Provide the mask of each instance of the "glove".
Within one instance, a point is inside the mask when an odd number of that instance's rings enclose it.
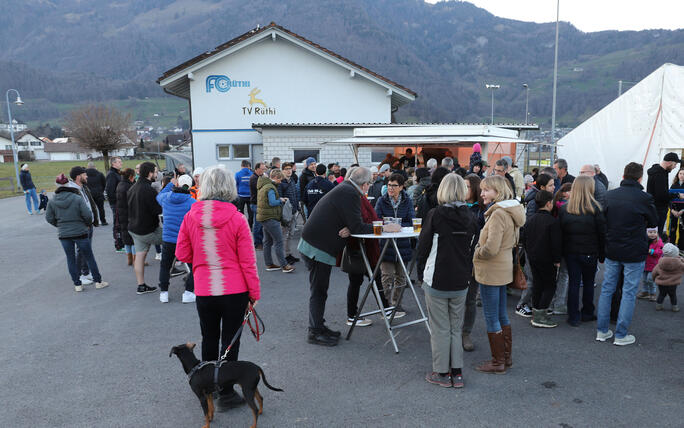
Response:
[[[649,249],[649,255],[653,255],[654,253],[654,249]]]

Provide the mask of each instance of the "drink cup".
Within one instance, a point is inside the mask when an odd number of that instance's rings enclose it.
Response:
[[[381,221],[373,221],[373,233],[378,236],[382,235],[383,226],[383,222]]]
[[[414,218],[413,221],[413,230],[418,233],[421,232],[422,220],[421,218]]]
[[[383,224],[389,224],[393,223],[393,218],[391,217],[383,217]]]

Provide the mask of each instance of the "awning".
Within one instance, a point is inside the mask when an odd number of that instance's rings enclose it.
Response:
[[[469,144],[480,143],[488,143],[492,144],[501,143],[532,144],[539,144],[550,145],[542,142],[506,137],[480,136],[442,136],[438,137],[432,136],[415,137],[401,136],[388,136],[386,137],[352,137],[323,142],[322,144],[345,145],[354,145],[358,147],[389,146],[416,146],[439,145],[465,143]]]

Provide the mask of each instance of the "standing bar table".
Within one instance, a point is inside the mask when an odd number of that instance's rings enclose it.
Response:
[[[388,307],[384,307],[377,284],[375,279],[382,259],[389,245],[392,245],[397,255],[400,253],[396,243],[396,239],[405,238],[417,238],[420,232],[414,232],[413,227],[403,227],[401,231],[393,233],[384,232],[380,235],[370,234],[355,234],[351,236],[361,240],[370,239],[385,239],[385,243],[379,257],[378,262],[374,269],[370,265],[363,243],[360,243],[360,248],[367,273],[370,275],[368,284],[356,315],[345,339],[349,340],[359,318],[380,313],[389,335],[396,353],[400,352],[399,351],[393,330],[424,322],[429,334],[431,333],[427,317],[422,307],[417,294],[411,280],[409,272],[401,257],[398,257],[404,275],[406,279],[406,286],[410,289],[420,313],[421,317],[418,319],[406,322],[400,324],[392,325],[395,313],[402,300],[403,292],[403,287],[398,296],[397,306]],[[371,291],[372,291],[378,306],[378,310],[372,310],[368,312],[362,313],[363,308]]]

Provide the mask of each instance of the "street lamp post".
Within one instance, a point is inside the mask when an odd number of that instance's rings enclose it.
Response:
[[[17,105],[23,105],[19,92],[15,89],[8,89],[6,92],[6,98],[8,113],[9,123],[8,121],[10,133],[12,145],[13,157],[15,173],[17,191],[19,191],[20,182],[19,178],[18,161],[18,153],[15,142],[11,112],[9,97],[10,90],[16,92],[16,100],[13,102]]]
[[[528,122],[528,114],[529,116],[528,110],[529,92],[529,88],[528,84],[524,83],[523,86],[525,88],[526,94],[525,114],[525,123],[527,126]]]
[[[560,0],[557,0],[557,18],[556,22],[555,45],[554,63],[553,86],[552,109],[551,139],[551,143],[554,143],[555,126],[556,106],[556,98],[557,78],[558,56],[558,49],[559,27],[559,6]],[[551,161],[552,165],[557,153],[557,147],[554,145],[553,153]]]
[[[491,91],[491,122],[490,122],[493,126],[494,110],[494,92],[495,90],[500,88],[500,85],[496,84],[485,84],[485,87]]]

